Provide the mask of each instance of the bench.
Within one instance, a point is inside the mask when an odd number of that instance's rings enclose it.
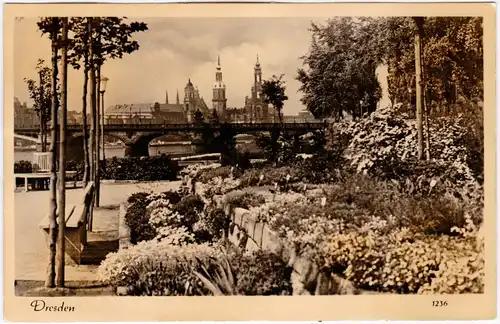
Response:
[[[84,247],[87,243],[87,232],[86,225],[92,211],[92,207],[95,187],[93,182],[90,182],[84,190],[80,201],[76,204],[66,204],[66,209],[65,216],[66,220],[65,237],[65,252],[75,263],[80,264]],[[49,214],[43,218],[39,224],[39,226],[43,231],[48,246],[49,243],[49,231],[50,227]],[[55,222],[59,222],[58,218]]]
[[[43,190],[48,188],[50,181],[51,174],[46,172],[41,173],[40,172],[36,173],[14,173],[14,184],[16,181],[16,179],[20,178],[24,179],[24,190],[27,192],[29,189],[29,179],[34,179],[34,183],[32,185],[32,189],[38,186]],[[77,182],[77,171],[66,171],[66,180],[69,180],[73,182],[73,188],[76,188]]]

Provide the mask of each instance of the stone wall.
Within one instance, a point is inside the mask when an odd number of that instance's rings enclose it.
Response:
[[[293,295],[329,295],[364,294],[365,292],[357,288],[350,282],[337,275],[324,272],[322,272],[314,262],[296,253],[294,249],[288,245],[273,231],[269,227],[266,223],[258,222],[246,209],[230,206],[228,203],[225,207],[225,212],[231,219],[231,223],[229,235],[230,241],[239,247],[248,250],[263,249],[279,255],[293,270],[292,279]]]

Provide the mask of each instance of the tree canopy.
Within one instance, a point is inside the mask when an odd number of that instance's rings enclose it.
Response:
[[[286,88],[285,85],[285,81],[281,79],[285,76],[283,75],[278,76],[274,75],[268,80],[263,81],[261,90],[265,103],[272,104],[275,109],[278,113],[279,118],[281,123],[282,117],[282,112],[284,105],[284,101],[289,100],[285,92]]]
[[[358,110],[365,112],[373,112],[382,94],[375,71],[382,64],[387,65],[389,94],[392,103],[403,103],[402,107],[409,107],[415,92],[415,55],[413,42],[414,26],[411,17],[356,18],[345,17],[328,20],[325,24],[311,24],[312,37],[309,52],[303,56],[303,67],[298,70],[297,78],[302,84],[300,90],[303,94],[301,100],[315,117],[331,117],[342,118],[344,111],[356,116]],[[483,79],[482,17],[428,17],[424,20],[422,45],[424,74],[427,100],[434,109],[445,107],[445,111],[460,99],[467,101],[482,99]]]

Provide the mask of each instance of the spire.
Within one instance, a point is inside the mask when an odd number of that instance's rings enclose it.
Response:
[[[179,93],[177,89],[176,100],[176,104],[180,104],[179,97]]]
[[[220,54],[218,54],[218,57],[216,70],[220,72],[221,70],[220,58]]]
[[[259,66],[260,65],[259,60],[259,56],[257,53],[257,58],[256,65]]]
[[[165,99],[165,103],[168,104],[169,103],[168,94],[168,90],[166,90]]]

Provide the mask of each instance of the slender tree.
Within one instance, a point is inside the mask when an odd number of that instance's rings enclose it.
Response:
[[[91,178],[95,183],[96,189],[95,193],[96,195],[95,204],[99,207],[100,200],[99,155],[99,145],[101,140],[98,135],[100,127],[100,114],[97,110],[100,104],[99,96],[100,76],[101,66],[109,59],[121,58],[126,54],[130,54],[140,48],[138,42],[132,39],[134,33],[148,30],[146,23],[140,22],[126,22],[127,17],[96,17],[85,19],[91,21],[90,42],[93,51],[90,54],[90,45],[88,54],[90,68],[94,73],[93,75],[91,71],[91,103],[95,119],[91,124],[91,132],[90,139],[92,148],[90,154],[92,157],[90,163],[92,169],[93,169]],[[73,53],[74,61],[79,62],[84,58],[86,54],[84,45],[81,37],[76,39]],[[92,96],[92,91],[94,91],[94,96]]]
[[[51,97],[52,101],[51,112],[51,141],[50,145],[51,159],[51,164],[50,171],[51,175],[50,186],[50,202],[49,225],[49,258],[47,276],[45,286],[51,288],[55,286],[56,262],[57,218],[57,194],[56,190],[57,176],[56,171],[57,155],[56,151],[57,135],[57,121],[58,101],[57,90],[58,68],[58,35],[60,27],[59,22],[59,18],[42,18],[38,24],[40,29],[45,28],[50,32],[50,38],[52,46],[52,90]]]
[[[52,71],[50,67],[46,66],[44,60],[39,59],[36,68],[39,79],[38,84],[34,79],[23,78],[27,85],[30,98],[34,101],[33,107],[39,117],[40,125],[39,124],[40,129],[41,151],[46,153],[47,147],[47,124],[51,117],[51,102],[52,98],[51,93],[51,81]]]
[[[281,79],[285,76],[283,74],[279,76],[274,75],[271,79],[263,81],[262,88],[262,93],[265,103],[272,104],[276,112],[278,113],[279,121],[283,129],[283,123],[282,112],[284,105],[284,101],[289,99],[288,98],[285,93],[285,81]]]
[[[84,161],[84,174],[83,179],[84,187],[86,187],[90,179],[90,163],[89,140],[89,134],[87,116],[87,102],[89,79],[90,62],[89,59],[89,47],[92,31],[91,18],[83,18],[75,17],[71,19],[71,26],[74,36],[71,48],[69,54],[69,62],[73,68],[77,70],[81,68],[81,62],[83,62],[83,70],[84,76],[82,100],[82,123],[83,139]]]
[[[139,44],[132,37],[133,33],[147,30],[147,24],[140,22],[125,23],[126,17],[87,17],[83,18],[75,17],[71,19],[71,28],[74,35],[74,40],[70,52],[70,60],[72,67],[79,70],[83,61],[84,71],[84,80],[82,102],[83,123],[84,130],[85,170],[85,184],[90,179],[95,180],[95,158],[91,157],[96,155],[95,149],[95,135],[87,134],[87,98],[89,75],[92,69],[97,70],[107,59],[122,58],[124,54],[130,54],[139,48]],[[99,82],[100,76],[94,74],[93,84],[89,85],[96,91],[96,82]],[[96,93],[94,104],[100,94]],[[91,52],[91,44],[94,45]],[[91,110],[91,120],[92,118],[92,108]],[[99,122],[95,124],[98,127]],[[93,128],[95,132],[98,129]]]
[[[423,159],[423,125],[422,121],[423,113],[422,115],[423,94],[422,87],[423,85],[421,76],[422,72],[421,57],[421,40],[423,32],[423,27],[424,17],[413,17],[415,25],[414,43],[415,51],[415,72],[416,94],[416,105],[417,127],[418,136],[417,141],[418,157],[419,161]]]
[[[67,58],[68,46],[68,17],[62,17],[62,33],[60,45],[62,49],[61,58],[61,81],[62,87],[61,96],[62,102],[61,109],[59,113],[59,123],[60,127],[59,136],[59,173],[58,180],[59,187],[58,212],[58,225],[57,260],[57,278],[56,283],[57,287],[64,287],[65,275],[65,227],[66,219],[65,214],[66,198],[65,191],[66,182],[65,178],[66,164],[66,142],[67,112],[67,66],[68,62]]]
[[[91,117],[90,126],[90,167],[91,165],[90,179],[95,182],[96,177],[95,159],[96,155],[96,90],[96,72],[95,57],[94,53],[95,45],[91,33],[91,37],[89,47],[89,55],[90,67],[89,71],[90,75],[90,119]],[[88,222],[88,230],[92,232],[93,218],[93,212],[90,213],[90,218]],[[94,18],[89,18],[89,22],[92,31],[94,30],[96,23]]]

